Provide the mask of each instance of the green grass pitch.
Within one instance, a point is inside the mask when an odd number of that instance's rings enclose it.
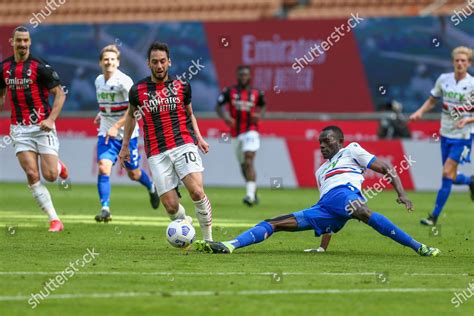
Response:
[[[304,253],[303,249],[319,246],[319,241],[311,231],[295,233],[277,233],[263,243],[239,250],[231,255],[209,255],[191,251],[187,253],[169,246],[164,235],[168,220],[163,209],[151,210],[146,193],[140,186],[113,186],[111,201],[113,221],[107,224],[93,222],[93,217],[100,209],[94,185],[74,185],[70,190],[64,191],[55,186],[49,186],[57,210],[65,225],[65,231],[58,234],[47,233],[47,218],[37,207],[25,184],[0,184],[0,221],[2,230],[0,252],[0,315],[290,315],[474,315],[474,298],[468,299],[457,308],[451,301],[456,293],[464,291],[474,282],[474,244],[473,240],[474,206],[466,193],[454,193],[450,198],[437,230],[433,231],[417,223],[433,206],[435,193],[408,193],[415,206],[415,212],[411,215],[395,202],[395,192],[384,192],[369,202],[370,208],[384,214],[419,241],[441,248],[441,257],[431,258],[422,257],[382,236],[366,225],[353,220],[334,237],[327,253]],[[251,209],[241,204],[244,189],[206,188],[213,206],[214,240],[227,240],[264,219],[306,208],[317,201],[318,192],[308,189],[260,190],[261,204]],[[99,254],[94,260],[82,267],[57,288],[34,309],[27,303],[31,293],[39,293],[49,279],[54,278],[72,262],[83,257],[89,247]],[[185,189],[181,189],[188,215],[194,216],[194,210]],[[195,226],[199,239],[200,231],[195,219]]]

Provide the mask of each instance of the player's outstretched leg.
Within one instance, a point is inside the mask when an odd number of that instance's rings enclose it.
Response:
[[[203,252],[228,254],[232,253],[235,249],[244,247],[248,246],[252,244],[259,243],[263,241],[272,235],[274,231],[272,225],[265,221],[258,223],[257,225],[241,234],[234,239],[229,241],[223,242],[195,241],[196,249]]]
[[[195,244],[196,250],[209,253],[228,254],[232,253],[235,249],[244,247],[261,242],[269,238],[274,232],[283,231],[289,231],[291,232],[312,229],[309,225],[301,225],[297,220],[294,214],[290,214],[263,221],[238,236],[233,240],[222,242],[196,241]]]
[[[422,256],[436,256],[440,253],[439,249],[427,246],[418,242],[409,235],[394,224],[386,217],[382,214],[370,211],[366,205],[359,205],[353,213],[353,217],[362,221],[370,226],[378,232],[383,235],[390,238],[403,246],[409,247]]]
[[[160,203],[160,199],[155,186],[153,182],[144,169],[140,169],[138,168],[131,170],[127,169],[127,172],[129,177],[132,181],[136,181],[143,185],[147,190],[149,195],[151,207],[158,210]]]

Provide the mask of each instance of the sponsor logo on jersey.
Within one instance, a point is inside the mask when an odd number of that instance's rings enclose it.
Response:
[[[97,94],[97,98],[103,100],[110,100],[111,102],[115,102],[116,93],[114,92],[98,92]]]
[[[464,98],[465,100],[465,95],[462,93],[451,91],[443,91],[443,97],[447,98],[454,99],[458,100],[459,102],[463,102]]]
[[[11,90],[19,90],[28,89],[33,82],[33,80],[28,78],[5,78],[5,82],[7,86],[8,85]]]

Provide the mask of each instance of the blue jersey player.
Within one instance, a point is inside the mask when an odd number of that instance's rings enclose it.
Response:
[[[474,79],[467,71],[471,64],[473,53],[470,48],[459,46],[452,51],[452,56],[454,68],[454,72],[442,74],[437,80],[434,87],[431,91],[431,95],[422,106],[422,107],[410,116],[410,119],[415,121],[421,119],[423,114],[435,107],[438,98],[442,98],[443,103],[441,116],[440,141],[443,167],[442,174],[442,182],[441,187],[438,192],[434,208],[432,212],[427,218],[421,219],[420,223],[424,225],[432,226],[436,224],[446,202],[450,194],[452,185],[465,185],[469,186],[471,193],[471,198],[474,202],[474,177],[457,172],[458,165],[466,162],[470,162],[471,138],[471,124],[464,119],[470,117],[470,113],[473,109],[471,98],[474,96]]]
[[[407,197],[399,178],[396,173],[391,170],[389,165],[368,152],[355,142],[343,148],[344,136],[342,130],[336,126],[329,126],[324,128],[319,138],[322,156],[328,160],[317,170],[316,175],[320,191],[320,200],[312,207],[296,212],[263,221],[230,241],[222,242],[196,241],[196,250],[212,253],[232,253],[235,249],[244,247],[261,242],[271,236],[274,232],[285,231],[293,232],[307,230],[314,230],[316,235],[335,233],[342,229],[348,220],[357,219],[370,226],[381,234],[390,238],[400,244],[411,248],[421,256],[436,256],[440,253],[439,249],[427,246],[418,242],[394,224],[382,214],[370,210],[364,202],[364,198],[361,193],[361,185],[364,179],[363,174],[366,168],[373,170],[384,175],[392,184],[398,195],[397,202],[405,205],[408,211],[412,211],[412,203]]]
[[[98,178],[98,191],[101,204],[101,212],[94,217],[97,222],[107,222],[111,220],[110,204],[110,194],[111,188],[110,181],[110,177],[112,166],[116,163],[122,144],[122,140],[124,132],[125,116],[128,109],[129,102],[128,97],[129,91],[133,84],[132,79],[118,69],[120,57],[120,52],[115,45],[108,45],[102,49],[100,56],[100,63],[103,73],[97,77],[95,84],[100,111],[96,118],[95,122],[100,123],[97,148],[97,157],[99,173]],[[138,149],[138,141],[139,131],[138,126],[136,123],[129,147],[131,154],[131,159],[125,165],[129,178],[140,183],[145,186],[149,194],[151,206],[155,209],[159,207],[160,200],[153,182],[144,170],[139,167],[139,163],[140,157]]]

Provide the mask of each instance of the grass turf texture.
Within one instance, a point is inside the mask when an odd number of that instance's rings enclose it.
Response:
[[[0,224],[4,231],[1,237],[0,286],[0,315],[166,315],[251,315],[419,315],[474,315],[474,299],[469,299],[456,309],[451,302],[455,292],[465,290],[474,279],[474,264],[473,238],[474,208],[466,193],[454,193],[450,198],[437,231],[431,231],[417,222],[432,208],[435,193],[409,193],[417,211],[411,215],[395,202],[394,192],[384,192],[369,202],[370,208],[384,214],[419,241],[441,248],[442,256],[435,258],[420,257],[410,249],[400,246],[362,223],[350,220],[342,231],[335,235],[327,253],[303,253],[304,248],[315,248],[320,244],[311,231],[292,233],[277,233],[264,243],[237,250],[233,255],[209,255],[191,251],[187,253],[169,246],[165,237],[165,228],[168,222],[164,209],[151,210],[146,192],[138,186],[113,186],[111,200],[113,222],[106,224],[93,222],[94,215],[100,210],[95,186],[76,185],[66,191],[50,186],[56,208],[65,225],[65,231],[58,234],[48,233],[46,217],[37,207],[24,184],[0,184]],[[261,205],[249,209],[240,202],[245,189],[206,188],[213,207],[215,240],[227,240],[264,219],[302,209],[314,204],[318,195],[315,190],[259,190]],[[67,268],[70,262],[82,258],[88,248],[100,253],[97,259],[83,267],[33,310],[27,301],[31,293],[38,293],[48,280]],[[194,209],[186,191],[182,189],[184,206],[194,219]],[[195,228],[200,239],[200,231],[195,218]],[[16,274],[10,272],[34,272]]]

